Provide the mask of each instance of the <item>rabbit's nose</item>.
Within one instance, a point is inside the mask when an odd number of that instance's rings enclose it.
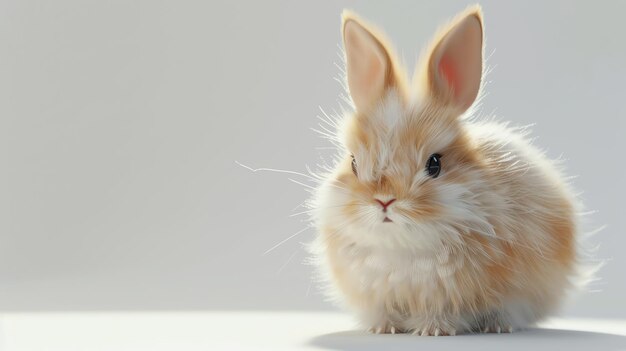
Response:
[[[397,200],[395,198],[386,202],[386,203],[378,199],[375,199],[375,201],[379,203],[382,207],[383,208],[383,212],[387,212],[387,207]]]

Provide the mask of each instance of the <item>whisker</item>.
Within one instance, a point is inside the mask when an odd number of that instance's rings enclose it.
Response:
[[[297,250],[292,253],[292,254],[288,259],[279,269],[276,273],[277,275],[281,273],[282,271],[289,263],[295,256],[298,251],[299,250]]]
[[[288,217],[294,217],[299,215],[311,213],[322,209],[318,208],[312,208],[308,210],[307,210],[292,214]],[[324,209],[328,209],[344,207],[344,205],[336,205],[334,206],[329,206],[322,208]]]
[[[264,252],[263,255],[265,255],[274,250],[284,243],[296,236],[302,233],[308,229],[310,229],[313,227],[308,226],[304,228],[295,233],[283,240],[278,243],[269,249]]]
[[[306,209],[307,202],[306,200],[302,202],[292,209],[292,212],[296,210],[301,207],[305,207]]]
[[[291,178],[288,178],[288,180],[294,183],[302,186],[308,189],[315,190],[316,188],[310,185],[305,184],[295,180]]]
[[[313,177],[299,172],[286,170],[267,168],[253,168],[243,164],[237,161],[235,161],[236,164],[253,172],[267,171],[270,172],[283,173],[296,175],[305,177],[313,179]]]

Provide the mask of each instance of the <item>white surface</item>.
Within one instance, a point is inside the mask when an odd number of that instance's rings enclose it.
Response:
[[[0,346],[2,351],[75,350],[148,350],[152,351],[169,350],[181,351],[196,350],[397,350],[403,349],[420,350],[504,350],[626,350],[626,320],[559,319],[545,323],[544,327],[510,334],[462,335],[451,337],[421,337],[410,335],[372,335],[356,330],[349,316],[335,313],[243,312],[103,312],[93,313],[83,312],[79,313],[7,313],[0,317]]]

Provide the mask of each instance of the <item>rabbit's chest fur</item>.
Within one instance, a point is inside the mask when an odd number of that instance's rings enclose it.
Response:
[[[402,311],[410,311],[417,312],[428,306],[445,306],[444,297],[457,288],[457,275],[460,271],[467,270],[467,263],[465,258],[443,249],[435,255],[431,252],[393,251],[382,248],[371,248],[361,247],[354,243],[350,243],[340,249],[336,257],[339,261],[335,267],[345,270],[346,284],[351,285],[347,290],[354,291],[354,295],[365,304],[384,306],[387,314]]]

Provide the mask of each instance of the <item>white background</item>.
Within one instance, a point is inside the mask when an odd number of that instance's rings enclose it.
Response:
[[[304,216],[289,217],[308,194],[281,174],[253,173],[235,164],[236,160],[253,167],[268,167],[302,171],[330,155],[325,142],[308,129],[317,125],[318,106],[330,111],[339,107],[340,86],[333,78],[339,76],[340,12],[349,7],[384,28],[410,67],[438,26],[470,3],[465,1],[434,2],[364,1],[308,2],[296,1],[58,1],[0,1],[0,310],[249,309],[332,309],[311,283],[311,269],[302,263],[307,256],[301,244],[311,241],[315,232],[307,230],[266,255],[262,252],[305,227]],[[488,63],[492,69],[482,110],[518,125],[534,124],[535,142],[553,157],[563,156],[587,207],[598,212],[588,217],[587,231],[607,225],[591,242],[601,245],[597,257],[610,260],[591,290],[566,308],[565,314],[604,317],[626,317],[625,243],[625,107],[626,87],[625,2],[541,1],[510,2],[484,1]]]

